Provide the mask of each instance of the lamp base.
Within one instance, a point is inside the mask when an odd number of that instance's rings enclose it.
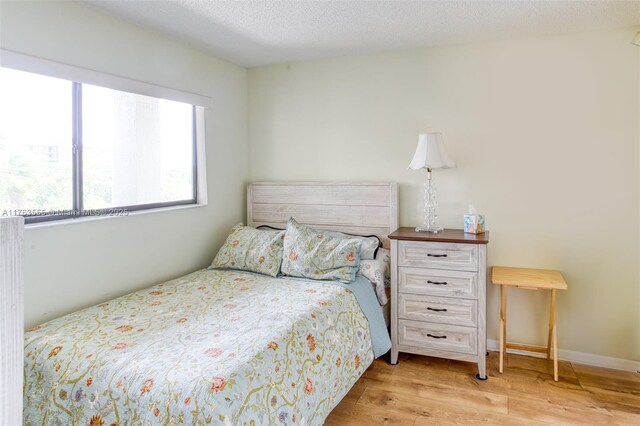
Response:
[[[416,233],[417,232],[427,232],[436,234],[437,233],[441,231],[443,231],[444,228],[440,226],[430,226],[426,224],[424,224],[415,228]]]
[[[415,228],[415,232],[426,232],[436,234],[444,229],[444,228],[436,224],[437,217],[436,210],[437,203],[436,202],[436,192],[431,177],[432,168],[427,168],[427,181],[425,182],[424,193],[424,219],[423,224]]]

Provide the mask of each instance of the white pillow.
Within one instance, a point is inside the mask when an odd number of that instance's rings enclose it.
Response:
[[[375,259],[361,260],[358,275],[361,275],[365,277],[371,282],[373,286],[380,304],[381,305],[385,305],[388,301],[390,286],[390,250],[379,248]]]

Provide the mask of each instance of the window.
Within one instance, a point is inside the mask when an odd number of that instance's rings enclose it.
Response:
[[[121,215],[136,210],[197,203],[196,105],[137,94],[0,67],[0,199],[0,215],[23,215],[28,223],[59,219],[108,214]]]
[[[0,211],[16,211],[69,210],[73,208],[72,153],[72,82],[22,72],[0,67]]]

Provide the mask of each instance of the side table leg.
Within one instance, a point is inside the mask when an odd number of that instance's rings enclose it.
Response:
[[[507,290],[505,285],[500,285],[500,301],[501,305],[500,310],[500,351],[499,372],[503,374],[505,351],[506,353],[506,310]]]
[[[555,320],[555,291],[553,288],[551,291],[550,315],[548,329],[547,355],[546,357],[548,361],[550,359],[552,343],[552,337]]]
[[[552,291],[552,304],[553,326],[553,346],[554,368],[554,381],[558,381],[558,364],[557,341],[557,331],[555,314],[556,296],[556,291],[554,288]]]

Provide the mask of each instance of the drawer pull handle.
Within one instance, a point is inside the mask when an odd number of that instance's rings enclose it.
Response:
[[[445,282],[439,282],[428,280],[427,283],[437,285],[446,285],[449,283]]]
[[[427,336],[432,338],[439,339],[445,339],[447,338],[446,334],[445,336],[438,336],[430,334],[427,334]]]
[[[447,309],[446,308],[440,309],[435,308],[427,307],[428,310],[438,312],[447,312]]]
[[[429,257],[437,257],[435,258],[447,257],[447,254],[430,254],[430,253],[426,255]]]

